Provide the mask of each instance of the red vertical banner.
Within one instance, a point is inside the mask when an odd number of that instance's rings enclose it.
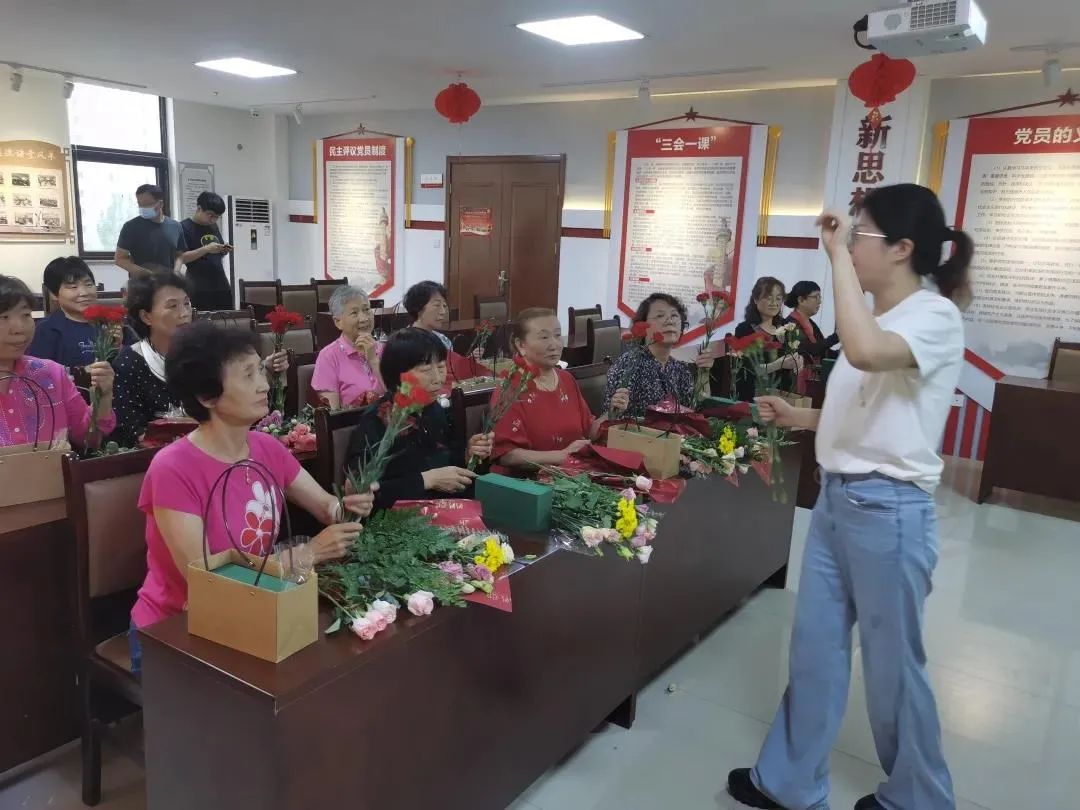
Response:
[[[654,292],[670,293],[689,305],[704,288],[705,273],[710,273],[716,288],[727,290],[735,300],[738,287],[741,238],[744,226],[746,189],[752,127],[748,126],[631,130],[627,137],[625,181],[618,297],[619,310],[632,318],[639,303]],[[698,326],[684,334],[684,343],[704,333]],[[720,319],[720,325],[734,321],[735,313],[729,309]]]
[[[971,269],[974,301],[964,316],[968,361],[994,379],[1009,375],[1041,378],[1046,376],[1054,337],[1080,341],[1080,248],[1075,237],[1080,200],[1080,115],[971,118],[967,127],[955,225],[971,233],[977,247]],[[968,445],[975,441],[972,435],[964,434]]]
[[[324,275],[328,278],[346,278],[350,284],[362,288],[372,296],[377,296],[394,286],[396,178],[396,144],[393,138],[364,138],[360,139],[328,139],[323,141]]]

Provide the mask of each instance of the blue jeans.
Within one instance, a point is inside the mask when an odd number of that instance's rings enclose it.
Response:
[[[888,779],[877,787],[876,800],[889,810],[954,810],[953,784],[943,756],[937,710],[926,671],[922,632],[923,605],[931,590],[931,576],[938,558],[935,508],[931,497],[917,486],[878,476],[849,476],[826,474],[814,512],[804,554],[790,653],[789,684],[751,776],[759,789],[790,810],[827,809],[829,757],[846,708],[852,656],[851,630],[858,619],[868,711],[878,757]]]
[[[132,674],[141,679],[141,657],[142,653],[141,646],[137,633],[137,628],[132,621],[127,635],[131,661],[131,668]]]

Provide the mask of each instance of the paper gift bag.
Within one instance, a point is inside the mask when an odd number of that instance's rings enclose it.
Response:
[[[188,631],[192,634],[276,664],[318,640],[318,579],[313,572],[300,584],[285,581],[280,564],[275,560],[268,560],[256,586],[255,578],[263,564],[263,558],[229,549],[190,563],[188,567]]]
[[[783,391],[777,391],[776,395],[780,397],[789,403],[794,407],[799,408],[812,408],[812,398],[808,396],[802,396],[795,393]]]
[[[651,476],[656,479],[672,478],[678,474],[682,440],[681,436],[649,428],[629,425],[620,425],[608,430],[608,446],[618,449],[639,452],[643,457],[646,468]]]
[[[20,445],[0,447],[0,507],[64,498],[64,483],[60,459],[72,450],[66,441],[58,444]]]

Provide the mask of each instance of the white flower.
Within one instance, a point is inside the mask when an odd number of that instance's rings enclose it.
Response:
[[[649,477],[639,475],[635,480],[635,485],[638,490],[645,492],[649,492],[653,486],[653,482]]]
[[[745,453],[745,448],[740,446],[735,450],[734,454],[735,458],[739,459],[744,457]]]
[[[641,564],[647,564],[653,551],[653,547],[646,545],[637,549],[636,554],[637,558]]]
[[[438,403],[442,408],[447,409],[451,407],[451,400],[444,395],[440,395],[437,400]]]
[[[502,560],[503,564],[506,565],[513,563],[515,559],[515,554],[513,549],[510,544],[505,542],[501,544]]]
[[[715,448],[708,448],[705,452],[706,457],[715,458],[719,455]]]
[[[270,519],[276,514],[275,501],[273,490],[267,490],[261,480],[256,480],[252,485],[252,499],[248,501],[245,507],[245,511],[253,514],[261,520]]]

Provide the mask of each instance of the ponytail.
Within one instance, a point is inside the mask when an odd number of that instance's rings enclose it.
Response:
[[[974,242],[965,231],[945,227],[943,241],[955,244],[952,253],[948,259],[929,274],[935,281],[942,295],[956,302],[958,297],[964,295],[969,285],[968,271],[974,254]]]

